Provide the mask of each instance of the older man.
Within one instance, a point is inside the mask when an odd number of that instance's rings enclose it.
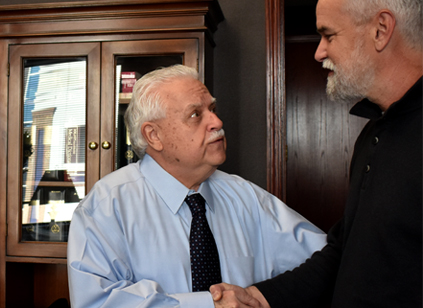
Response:
[[[71,224],[68,247],[68,267],[71,302],[73,308],[106,307],[219,307],[230,302],[225,300],[215,304],[208,290],[210,285],[221,281],[245,286],[269,278],[295,267],[325,245],[325,236],[321,231],[267,192],[242,178],[215,170],[225,159],[226,141],[220,120],[216,114],[216,101],[200,81],[194,69],[179,65],[154,71],[142,77],[135,85],[133,98],[125,117],[131,136],[131,144],[143,161],[120,169],[100,180],[76,209]]]
[[[329,69],[327,92],[330,99],[347,101],[364,99],[351,109],[352,114],[370,119],[358,138],[352,160],[349,194],[343,219],[329,231],[327,247],[296,269],[248,288],[247,293],[241,288],[225,285],[213,286],[211,290],[216,300],[221,299],[221,290],[233,290],[223,296],[236,296],[240,300],[251,300],[248,294],[255,296],[266,307],[316,307],[328,294],[332,301],[332,307],[338,308],[393,307],[422,307],[422,67],[423,63],[422,0],[319,0],[316,7],[317,29],[322,37],[315,55],[316,60],[323,63],[323,67]]]

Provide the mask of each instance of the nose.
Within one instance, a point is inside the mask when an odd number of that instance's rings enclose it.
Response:
[[[321,62],[323,62],[327,57],[327,44],[324,39],[323,37],[322,37],[317,48],[314,56],[316,61]]]
[[[210,122],[208,126],[208,130],[210,131],[219,130],[223,127],[223,123],[220,119],[216,114],[216,113],[210,111]]]

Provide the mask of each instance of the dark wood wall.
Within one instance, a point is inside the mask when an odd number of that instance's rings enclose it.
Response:
[[[286,107],[286,141],[288,148],[286,178],[286,200],[287,204],[327,232],[336,221],[342,216],[348,189],[349,175],[349,168],[355,141],[366,121],[348,114],[352,105],[328,100],[325,92],[327,73],[319,62],[315,61],[314,54],[320,39],[315,30],[315,8],[316,0],[303,0],[301,7],[293,0],[288,0],[285,4],[285,63]]]
[[[287,43],[286,47],[287,119],[287,142],[288,146],[287,177],[287,203],[296,210],[310,219],[326,232],[342,215],[347,194],[350,162],[353,151],[354,142],[365,122],[348,114],[351,105],[329,101],[326,96],[325,88],[327,73],[321,68],[321,64],[315,61],[313,57],[318,42],[302,42],[298,43]]]

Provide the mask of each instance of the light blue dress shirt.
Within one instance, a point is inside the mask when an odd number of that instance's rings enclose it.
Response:
[[[184,199],[190,191],[158,165],[150,156],[146,155],[142,161],[117,170],[101,179],[81,202],[75,211],[71,223],[68,245],[68,268],[70,293],[72,308],[109,307],[177,307],[184,308],[215,307],[210,292],[191,292],[191,278],[189,236],[192,215]],[[315,251],[321,249],[326,243],[326,235],[316,227],[275,197],[256,185],[237,176],[218,171],[200,185],[199,191],[206,200],[207,218],[218,248],[223,282],[245,287],[259,281],[273,277],[302,263]]]

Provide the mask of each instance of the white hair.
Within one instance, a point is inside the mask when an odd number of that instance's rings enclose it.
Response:
[[[358,25],[368,23],[381,9],[386,9],[392,12],[396,19],[396,27],[410,47],[422,50],[423,46],[422,21],[422,0],[344,0],[344,8],[350,15]]]
[[[177,78],[191,78],[198,79],[198,72],[193,68],[178,64],[168,67],[158,69],[146,74],[135,83],[133,90],[132,98],[124,117],[126,126],[130,134],[130,140],[134,151],[141,159],[144,155],[148,145],[141,132],[141,128],[144,122],[161,119],[166,116],[166,109],[163,104],[163,100],[160,94],[160,85]]]

